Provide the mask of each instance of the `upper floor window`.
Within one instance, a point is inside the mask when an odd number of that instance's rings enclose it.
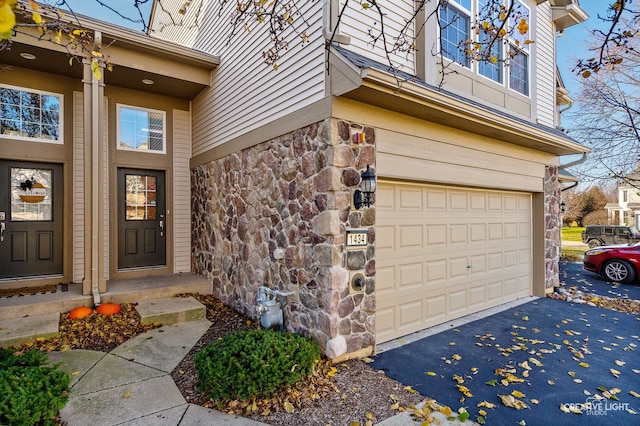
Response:
[[[470,67],[470,59],[460,47],[460,42],[470,38],[471,0],[450,0],[447,5],[442,7],[440,11],[441,41],[442,55],[467,67]]]
[[[628,203],[628,192],[627,190],[623,190],[622,193],[622,201],[626,203],[627,201]]]
[[[531,15],[528,7],[519,0],[513,0],[512,12],[509,16],[507,22],[504,22],[512,0],[450,0],[439,8],[440,20],[441,47],[443,56],[464,66],[472,71],[503,85],[508,84],[508,88],[527,96],[529,95],[529,37],[528,30]],[[521,30],[525,30],[523,35]]]
[[[117,147],[124,150],[146,151],[157,153],[166,153],[165,122],[165,112],[117,104],[118,129],[117,132],[118,136]]]
[[[63,95],[4,85],[0,85],[0,137],[52,143],[63,143],[62,136],[62,115]]]

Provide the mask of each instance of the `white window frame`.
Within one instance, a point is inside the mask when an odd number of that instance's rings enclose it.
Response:
[[[116,128],[116,146],[118,150],[146,153],[159,154],[166,154],[167,147],[166,122],[166,111],[147,108],[125,104],[116,103],[116,119],[117,123]],[[124,146],[121,143],[121,132],[122,128],[121,119],[121,109],[127,109],[149,113],[156,113],[162,115],[162,150],[142,149],[134,147]]]
[[[509,36],[508,43],[500,43],[501,55],[502,58],[507,58],[510,49],[514,49],[518,51],[518,55],[525,55],[527,63],[527,73],[526,77],[527,89],[527,94],[511,87],[511,67],[502,64],[501,81],[498,81],[480,72],[480,63],[476,61],[471,61],[470,67],[446,56],[444,52],[440,52],[443,59],[453,62],[471,71],[479,77],[519,95],[530,98],[532,93],[531,80],[531,71],[532,73],[531,60],[532,56],[528,45],[522,43],[526,37],[520,38],[520,46],[516,46],[514,42],[515,38]],[[469,28],[468,35],[476,42],[480,37],[471,31],[472,19],[478,14],[479,6],[479,0],[470,0],[471,10],[468,10],[456,0],[450,0],[446,7],[452,7],[459,12],[468,16],[469,20]],[[528,14],[528,21],[530,28],[533,26],[533,17],[531,8],[522,0],[515,0],[521,7],[527,10]],[[439,47],[443,41],[439,40]],[[512,24],[509,21],[507,25]],[[437,24],[440,25],[440,20]]]
[[[470,2],[471,10],[467,9],[461,4],[456,0],[450,0],[444,8],[451,8],[462,14],[466,16],[469,22],[469,26],[467,29],[467,34],[470,38],[472,36],[471,31],[471,25],[472,21],[474,4],[476,4],[477,0],[469,0]],[[471,60],[469,60],[469,64],[464,64],[457,61],[448,57],[445,52],[440,51],[441,56],[442,58],[455,63],[461,66],[466,69],[471,69],[473,64]],[[438,28],[440,29],[438,32],[438,46],[440,50],[443,44],[442,37],[442,33],[440,25],[440,20],[438,20]]]
[[[1,88],[49,96],[57,97],[59,101],[58,128],[58,139],[50,139],[16,135],[0,134],[0,139],[8,139],[32,142],[43,143],[56,144],[60,145],[64,144],[64,94],[45,91],[24,87],[0,84]]]
[[[511,68],[508,66],[508,78],[505,82],[509,89],[523,96],[530,97],[531,95],[531,58],[529,46],[523,42],[528,38],[517,33],[517,38],[509,37],[508,49],[513,49],[518,51],[518,56],[523,54],[526,58],[526,69],[527,73],[526,77],[527,89],[527,93],[524,93],[511,87]],[[532,13],[531,8],[526,5],[522,0],[513,0],[517,3],[524,9],[526,9],[528,18],[527,20],[531,33],[532,21]],[[520,45],[519,46],[514,43],[516,39],[520,41]],[[509,22],[509,24],[517,25],[517,23]]]

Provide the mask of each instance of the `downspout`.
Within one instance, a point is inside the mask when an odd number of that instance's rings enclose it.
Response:
[[[92,186],[91,194],[92,192],[91,208],[92,212],[91,241],[91,275],[93,302],[95,307],[101,303],[99,289],[99,271],[98,267],[99,257],[99,228],[98,224],[100,219],[99,212],[99,145],[100,147],[99,139],[100,135],[99,130],[99,108],[100,104],[99,95],[99,82],[92,71],[91,76],[91,108],[92,112],[91,117],[91,126],[92,156],[91,160],[92,168],[91,174]],[[95,32],[94,37],[94,51],[100,51],[101,47],[101,32]]]

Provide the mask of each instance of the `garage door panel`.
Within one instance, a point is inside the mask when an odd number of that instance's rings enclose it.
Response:
[[[486,224],[482,223],[474,223],[469,225],[470,235],[470,242],[478,242],[485,243],[487,236],[486,228]]]
[[[423,191],[425,192],[426,208],[433,211],[446,211],[447,205],[447,200],[445,191],[441,189],[428,189],[428,188]]]
[[[389,225],[377,225],[376,228],[376,252],[380,257],[384,257],[387,252],[392,252],[395,248],[395,226]]]
[[[399,266],[398,269],[400,277],[399,284],[400,289],[416,290],[416,287],[421,287],[424,281],[423,276],[423,271],[422,262],[418,262],[420,263],[404,264]]]
[[[447,277],[447,262],[443,259],[426,262],[426,279],[428,283],[433,283],[439,281],[445,280]]]
[[[505,223],[504,226],[504,238],[507,239],[517,239],[518,237],[519,224],[517,223]]]
[[[467,193],[465,192],[450,191],[449,204],[449,211],[454,212],[457,210],[466,212],[468,209],[468,201],[467,197],[468,197]]]
[[[504,264],[503,260],[504,256],[502,252],[496,252],[494,253],[490,253],[487,255],[488,261],[488,270],[492,271],[493,270],[500,270],[504,268]]]
[[[499,212],[503,212],[503,199],[502,195],[496,194],[489,194],[487,195],[488,201],[488,211]]]
[[[406,213],[413,211],[423,211],[423,203],[422,192],[420,188],[402,187],[397,191],[399,199],[398,205],[398,209]]]
[[[468,272],[468,259],[465,255],[464,257],[450,258],[449,260],[450,272],[449,277],[452,278],[462,276],[466,276]]]
[[[449,292],[448,296],[449,308],[449,315],[457,315],[467,311],[468,301],[467,303],[468,291],[465,289],[462,290]]]
[[[437,185],[382,182],[378,184],[385,196],[384,209],[377,203],[376,231],[377,301],[381,315],[377,313],[376,322],[392,321],[391,326],[387,323],[377,326],[377,339],[379,343],[520,297],[531,295],[532,286],[531,235],[531,195],[497,191],[446,187]]]
[[[483,254],[479,255],[470,256],[470,262],[471,268],[469,268],[469,273],[473,276],[487,273],[487,256]]]
[[[431,247],[439,245],[441,246],[445,246],[447,242],[447,226],[443,224],[437,224],[433,225],[431,224],[425,226],[427,234],[426,244]]]
[[[399,324],[400,328],[405,328],[415,326],[419,326],[424,319],[423,304],[422,300],[414,300],[414,301],[403,304],[399,306]]]
[[[449,233],[449,244],[468,244],[468,226],[465,224],[452,224],[449,228],[450,232]]]
[[[376,274],[376,293],[378,297],[383,296],[387,293],[392,293],[394,290],[395,274],[396,266],[386,266],[384,267],[377,267]]]
[[[496,282],[491,282],[486,285],[487,293],[486,291],[487,297],[488,302],[494,302],[498,301],[502,299],[503,291],[502,293],[503,284],[501,280]]]
[[[487,298],[486,294],[488,290],[484,284],[479,284],[481,285],[476,285],[470,288],[469,293],[469,307],[474,308],[486,304]]]
[[[411,249],[422,248],[423,244],[423,226],[419,225],[415,225],[413,226],[399,226],[399,233],[400,237],[399,248],[402,249]]]

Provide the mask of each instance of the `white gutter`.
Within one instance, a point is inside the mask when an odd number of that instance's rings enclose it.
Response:
[[[100,304],[99,281],[99,271],[98,267],[99,257],[99,212],[99,148],[100,144],[99,121],[99,87],[100,81],[96,79],[94,73],[91,71],[91,137],[92,155],[91,162],[92,166],[91,175],[91,192],[92,196],[91,203],[91,220],[92,224],[91,229],[91,282],[94,307]],[[97,31],[94,34],[94,51],[100,51],[102,42],[102,34]]]

